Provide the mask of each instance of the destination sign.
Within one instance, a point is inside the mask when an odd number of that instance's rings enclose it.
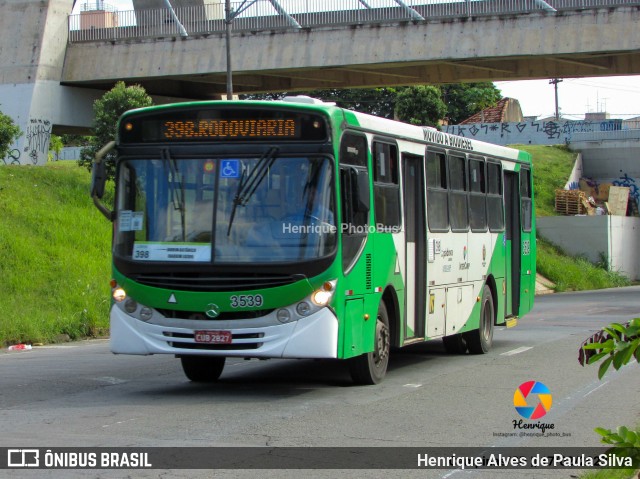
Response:
[[[168,140],[197,139],[249,138],[254,139],[298,138],[300,133],[300,127],[292,117],[288,119],[247,119],[225,120],[198,120],[176,121],[165,121],[162,126],[163,137]]]
[[[323,116],[314,112],[294,111],[290,109],[266,108],[243,108],[236,105],[230,106],[177,106],[171,108],[161,107],[140,110],[127,114],[121,119],[119,129],[120,144],[157,143],[202,143],[280,141],[328,141],[328,129],[326,120]]]

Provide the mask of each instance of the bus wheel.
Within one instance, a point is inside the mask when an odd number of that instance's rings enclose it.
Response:
[[[443,337],[443,344],[445,349],[447,353],[452,354],[465,354],[467,350],[467,343],[465,339],[462,334],[456,334],[449,336]]]
[[[226,357],[194,356],[180,356],[181,364],[184,372],[188,379],[194,382],[214,382],[218,380],[224,368]]]
[[[479,325],[478,329],[465,333],[465,338],[469,348],[470,353],[477,354],[483,354],[488,352],[492,346],[494,314],[494,306],[492,296],[489,287],[485,285],[483,291],[482,302]]]
[[[356,384],[371,385],[380,383],[385,376],[389,360],[390,346],[390,331],[388,315],[384,302],[380,302],[376,323],[374,351],[349,359],[349,366],[351,377]]]

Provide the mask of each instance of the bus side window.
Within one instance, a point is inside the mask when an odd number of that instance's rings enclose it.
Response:
[[[386,227],[396,227],[400,226],[400,209],[399,194],[398,171],[398,152],[397,145],[373,141],[373,148],[374,190],[375,218],[376,224],[380,224]]]
[[[366,136],[349,133],[345,133],[342,138],[340,148],[340,177],[342,224],[338,227],[342,231],[343,257],[343,269],[346,273],[351,269],[367,236],[369,212],[362,204],[361,197],[369,195],[369,187],[367,163],[368,149]],[[358,185],[366,190],[360,191]]]
[[[426,160],[427,200],[427,213],[429,230],[433,232],[445,232],[449,230],[447,181],[446,158],[445,154],[441,152],[427,151]]]
[[[531,170],[523,168],[520,171],[520,186],[522,217],[522,227],[524,232],[530,232],[532,228],[532,200],[531,177]]]
[[[469,200],[469,218],[471,230],[475,232],[483,232],[487,230],[486,195],[485,161],[481,159],[469,159],[469,189],[470,193]]]
[[[502,183],[502,169],[500,164],[492,162],[487,162],[487,211],[488,225],[491,232],[500,232],[504,230],[504,207]]]
[[[449,218],[452,232],[467,232],[469,224],[468,218],[467,191],[468,191],[466,177],[466,160],[464,157],[450,155],[448,158],[450,180],[449,185]]]

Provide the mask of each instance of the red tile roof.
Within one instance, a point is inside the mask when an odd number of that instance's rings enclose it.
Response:
[[[498,101],[496,106],[488,108],[479,112],[464,120],[459,124],[488,123],[499,123],[504,121],[508,104],[511,99],[505,97]]]

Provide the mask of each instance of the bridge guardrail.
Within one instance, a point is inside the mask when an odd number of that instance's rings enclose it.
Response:
[[[285,1],[256,0],[232,21],[231,27],[233,32],[254,32],[268,30],[307,29],[323,27],[398,22],[425,22],[439,19],[518,14],[604,8],[640,5],[640,0],[431,0],[336,0],[331,3],[335,10],[327,11],[327,0],[307,0],[293,3],[290,9],[284,10]],[[184,27],[188,35],[193,36],[221,33],[225,32],[225,21],[224,2],[172,9],[154,9],[123,11],[94,10],[68,16],[69,43],[181,36]],[[237,11],[245,2],[233,2],[231,11]]]
[[[640,142],[640,129],[630,129],[626,130],[605,131],[583,132],[577,132],[573,134],[569,143],[588,142],[599,142],[605,140],[611,141],[622,140],[635,140]]]

